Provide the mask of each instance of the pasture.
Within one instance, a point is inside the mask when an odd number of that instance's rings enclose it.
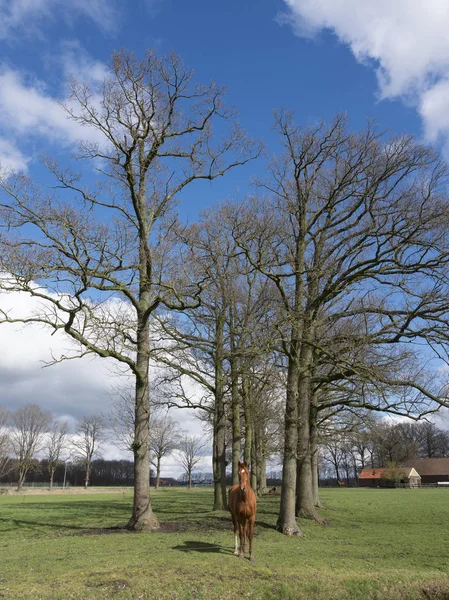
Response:
[[[211,512],[212,490],[163,489],[152,494],[153,507],[162,524],[161,532],[134,534],[121,530],[131,512],[132,492],[110,493],[0,496],[0,599],[118,600],[177,599],[342,599],[449,599],[449,489],[410,490],[332,489],[321,491],[327,509],[321,512],[330,524],[326,528],[301,520],[305,538],[285,538],[274,530],[280,496],[266,496],[259,500],[254,542],[255,563],[233,556],[233,535],[230,514]]]

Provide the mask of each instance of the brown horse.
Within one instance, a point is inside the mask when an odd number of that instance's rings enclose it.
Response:
[[[246,462],[239,462],[238,469],[239,483],[231,487],[228,498],[228,507],[231,513],[234,527],[234,554],[239,555],[239,558],[243,558],[246,551],[246,539],[248,536],[249,544],[250,560],[254,562],[253,549],[253,545],[254,526],[256,514],[256,496],[250,485],[250,477],[248,467]],[[240,539],[240,551],[238,551],[237,544],[237,531],[239,531]]]

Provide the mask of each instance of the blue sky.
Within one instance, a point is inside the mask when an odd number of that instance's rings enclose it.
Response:
[[[242,126],[254,137],[264,139],[268,154],[277,148],[272,129],[272,109],[283,107],[293,110],[299,123],[331,118],[338,111],[347,111],[355,129],[363,126],[367,118],[377,118],[381,127],[394,133],[411,132],[426,142],[435,144],[449,157],[449,2],[445,0],[266,0],[214,2],[207,0],[0,0],[0,161],[4,166],[22,169],[39,178],[44,176],[39,166],[39,153],[70,155],[80,131],[67,120],[59,105],[67,90],[65,80],[68,75],[94,82],[101,80],[112,52],[124,47],[142,57],[146,49],[155,48],[161,55],[175,50],[194,71],[200,84],[213,80],[228,87],[228,104],[238,107]],[[0,403],[12,409],[34,400],[58,416],[74,420],[87,413],[107,411],[111,378],[106,364],[100,361],[71,362],[42,370],[40,361],[63,350],[69,342],[51,337],[41,328],[28,328],[25,332],[11,326],[2,326],[0,338]],[[213,185],[196,186],[181,211],[193,220],[200,209],[226,197],[245,197],[251,176],[263,172],[266,157],[239,170]],[[24,297],[10,297],[3,302],[31,310]],[[194,432],[198,426],[184,417],[183,425]],[[173,465],[166,475],[176,471]]]
[[[122,48],[133,50],[140,58],[149,47],[163,54],[175,50],[196,73],[197,81],[204,83],[213,80],[228,87],[227,101],[239,109],[241,123],[251,136],[264,139],[268,153],[276,149],[276,141],[272,131],[272,110],[281,107],[294,110],[299,123],[331,118],[336,111],[347,111],[355,128],[363,127],[366,118],[377,118],[381,127],[394,132],[409,131],[444,146],[445,123],[424,118],[420,104],[424,86],[431,87],[431,81],[445,84],[449,65],[449,49],[431,46],[423,60],[423,46],[435,37],[444,39],[446,28],[441,23],[449,24],[449,8],[444,7],[445,0],[433,0],[434,13],[426,21],[422,16],[422,8],[429,5],[427,0],[396,0],[392,7],[384,0],[275,0],[212,2],[208,0],[71,0],[0,0],[4,20],[0,28],[0,161],[36,174],[39,152],[62,154],[71,152],[77,135],[75,128],[66,122],[57,104],[66,94],[65,78],[72,73],[79,79],[101,79],[112,51]],[[196,190],[190,204],[193,219],[199,208],[225,196],[244,196],[250,176],[264,168],[262,159],[212,187]],[[398,47],[397,39],[408,40],[409,48]],[[414,51],[421,60],[412,61]]]

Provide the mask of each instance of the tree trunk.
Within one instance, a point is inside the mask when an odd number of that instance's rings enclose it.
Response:
[[[253,429],[253,421],[251,407],[251,401],[247,378],[244,374],[242,377],[242,390],[244,411],[245,423],[245,437],[244,456],[244,460],[247,464],[251,472],[251,455],[252,451]]]
[[[55,470],[53,467],[50,471],[49,491],[52,491],[53,486],[54,474]]]
[[[324,508],[324,507],[319,497],[319,477],[318,460],[317,427],[317,418],[318,412],[315,400],[315,397],[312,402],[310,418],[311,436],[312,462],[312,481],[314,504],[316,508]]]
[[[156,480],[156,489],[158,489],[160,484],[160,469],[161,457],[159,456],[157,456],[157,461]]]
[[[282,482],[280,508],[277,524],[277,530],[287,535],[303,535],[297,525],[295,515],[296,477],[296,470],[298,438],[297,416],[298,404],[298,366],[297,359],[294,354],[289,356],[289,361],[287,383],[287,391],[285,415],[285,430],[284,449]],[[297,348],[299,344],[294,344]]]
[[[86,464],[86,470],[84,484],[84,489],[87,489],[89,484],[90,478],[90,473],[91,465],[89,460]]]
[[[218,315],[216,325],[216,345],[215,368],[215,400],[214,413],[213,458],[214,492],[214,501],[213,510],[225,510],[227,504],[226,493],[226,419],[224,403],[224,384],[223,367],[224,353],[223,342],[224,320],[222,315]]]
[[[251,463],[250,480],[250,484],[253,490],[257,493],[258,475],[258,468],[256,440],[257,440],[256,435],[256,428],[254,428],[253,431],[252,443],[251,452]]]
[[[339,470],[339,466],[337,460],[335,460],[334,467],[335,469],[337,482],[342,480],[341,479],[341,478]]]
[[[226,460],[225,453],[226,449],[225,440],[225,427],[224,418],[219,415],[214,415],[214,425],[213,460],[214,490],[214,501],[213,510],[224,510],[226,506]]]
[[[240,400],[238,388],[238,371],[235,357],[231,357],[231,388],[232,410],[232,485],[237,484],[239,480],[238,473],[238,464],[241,459],[241,436],[240,413]],[[231,346],[234,346],[233,340],[231,340]]]
[[[252,486],[259,497],[263,494],[266,488],[266,471],[265,448],[265,443],[263,426],[259,424],[254,430],[254,453],[255,475],[255,487]]]
[[[259,439],[260,441],[258,445],[259,451],[257,456],[258,466],[257,471],[258,479],[257,488],[260,496],[266,492],[267,485],[266,478],[266,459],[265,440],[264,433],[260,431]]]
[[[26,473],[27,472],[22,469],[19,469],[18,481],[18,485],[17,490],[18,492],[22,491],[23,486],[25,479]]]
[[[316,509],[314,493],[313,492],[313,475],[312,460],[313,444],[311,426],[312,407],[311,404],[311,375],[313,356],[313,352],[312,347],[305,342],[302,346],[301,357],[301,371],[298,386],[298,449],[297,472],[297,483],[296,516],[313,519],[318,522],[324,525],[324,521],[319,515]],[[310,336],[310,330],[305,335]]]
[[[135,397],[135,427],[133,448],[134,458],[134,496],[132,516],[128,524],[129,529],[137,531],[159,529],[159,523],[152,510],[150,498],[150,460],[149,447],[150,433],[149,368],[149,325],[147,321],[139,324],[138,328],[136,365],[137,369]]]
[[[312,481],[313,489],[314,505],[318,508],[324,508],[324,507],[319,497],[319,481],[318,458],[318,452],[315,447],[312,454]]]

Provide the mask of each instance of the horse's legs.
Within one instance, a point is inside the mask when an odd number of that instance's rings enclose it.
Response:
[[[232,516],[233,521],[234,535],[234,555],[238,555],[239,554],[238,547],[238,524],[237,520],[233,517]]]
[[[246,551],[246,542],[248,527],[248,523],[247,519],[244,519],[241,525],[241,540],[242,546],[241,544],[240,554],[242,558]]]
[[[239,521],[239,525],[240,543],[240,547],[239,558],[243,558],[245,550],[245,544],[246,532],[245,521]]]
[[[254,561],[255,560],[253,554],[253,543],[254,529],[255,517],[253,517],[249,520],[248,531],[249,547],[250,557],[250,561]]]

